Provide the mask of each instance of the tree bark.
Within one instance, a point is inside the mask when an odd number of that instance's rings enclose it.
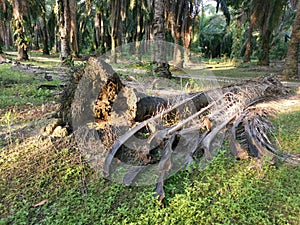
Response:
[[[97,49],[99,48],[100,44],[100,36],[101,30],[100,23],[101,25],[100,17],[100,13],[98,12],[96,12],[94,18],[94,24],[95,22],[94,29],[94,48]]]
[[[249,28],[248,33],[246,44],[246,49],[244,54],[243,61],[244,63],[252,61],[251,60],[251,45],[253,30],[255,22],[255,20],[254,16],[252,12],[250,12],[249,24]]]
[[[118,32],[120,26],[121,14],[120,16],[121,10],[120,0],[111,0],[111,6],[110,4],[111,10],[110,14],[111,16],[111,33],[110,31],[111,39],[111,53],[110,58],[111,62],[115,63],[117,62],[116,49],[118,39],[119,35]]]
[[[296,15],[293,26],[292,31],[291,38],[289,44],[285,61],[285,65],[284,67],[283,74],[285,77],[290,79],[299,77],[298,64],[299,60],[300,44],[300,1],[298,1]]]
[[[271,32],[268,30],[267,30],[262,33],[262,43],[261,45],[262,51],[258,58],[259,59],[258,64],[262,66],[269,66],[269,58],[270,42]]]
[[[105,53],[105,51],[108,45],[108,41],[107,43],[108,37],[106,36],[108,32],[108,30],[107,25],[105,25],[105,21],[104,21],[105,19],[103,15],[101,18],[101,41],[102,39],[101,44],[101,53]]]
[[[60,36],[61,48],[60,59],[63,63],[67,63],[67,61],[71,58],[70,49],[70,26],[71,28],[70,19],[70,13],[69,4],[68,0],[57,0],[58,14],[59,35]]]
[[[7,7],[6,2],[7,1],[1,0],[0,1],[0,9],[2,12],[2,18],[0,28],[1,26],[1,34],[0,34],[2,41],[1,45],[5,46],[5,49],[8,50],[13,44],[13,37],[11,27],[11,23],[10,23],[12,19],[11,10]]]
[[[2,53],[2,46],[4,45],[5,41],[5,32],[6,28],[5,30],[5,25],[4,21],[1,21],[0,24],[0,48],[1,52],[0,53]]]
[[[26,41],[25,32],[24,26],[22,25],[23,21],[18,19],[16,20],[15,21],[15,28],[17,31],[17,40],[18,53],[17,60],[25,61],[29,59],[27,51],[28,46],[28,42]]]
[[[42,12],[41,17],[42,15],[42,26],[43,42],[43,53],[44,55],[48,55],[50,54],[49,50],[48,37],[47,27],[46,18],[46,4],[45,6],[46,2],[44,1],[43,1],[41,6]]]
[[[34,30],[34,34],[35,32],[34,37],[34,46],[33,46],[35,50],[38,50],[39,48],[39,38],[40,30],[39,23],[37,20],[35,23]]]
[[[181,38],[182,24],[184,19],[182,15],[184,9],[183,4],[184,6],[184,0],[180,0],[178,1],[171,1],[171,33],[174,40],[174,47],[173,58],[174,66],[179,68],[183,68],[183,64],[182,53],[180,48],[181,42]]]
[[[14,25],[17,43],[18,50],[18,54],[17,59],[20,60],[28,60],[29,58],[27,53],[28,43],[26,36],[25,30],[23,17],[27,10],[27,6],[28,2],[24,0],[25,1],[18,0],[14,0],[13,3],[13,7]]]
[[[158,76],[164,77],[167,78],[171,78],[171,73],[169,70],[169,65],[166,58],[165,34],[165,4],[165,0],[155,0],[154,3],[154,13],[153,34],[155,43],[155,47],[154,60],[157,66],[154,72],[158,74]]]
[[[53,47],[52,51],[55,53],[58,53],[60,48],[59,46],[59,42],[58,39],[57,34],[59,34],[59,33],[58,29],[59,30],[58,26],[54,26],[54,36],[53,40],[54,38]]]
[[[258,64],[261,65],[268,66],[269,64],[269,55],[271,35],[276,26],[277,26],[283,12],[284,5],[286,1],[284,0],[271,0],[267,1],[259,0],[255,0],[251,2],[253,3],[252,4],[255,8],[254,12],[257,19],[257,25],[258,25],[261,32],[261,39],[262,37],[261,48],[262,52],[259,55],[259,60]]]
[[[79,56],[78,38],[77,25],[76,13],[77,11],[77,4],[75,0],[68,0],[69,5],[69,9],[70,15],[69,14],[70,22],[70,41],[71,51],[74,56],[77,57]]]
[[[137,4],[136,7],[137,20],[136,37],[135,51],[136,57],[137,60],[141,60],[140,49],[141,51],[140,47],[143,35],[142,28],[143,30],[143,19],[142,6],[139,4]]]
[[[13,46],[13,37],[12,30],[11,26],[10,21],[6,21],[5,23],[6,29],[5,44],[6,51],[7,49],[8,51],[10,47]]]
[[[183,35],[184,53],[184,64],[188,64],[190,61],[190,50],[191,44],[192,26],[192,3],[190,2],[185,1],[184,11],[183,16],[184,17],[183,22],[183,27],[182,31]]]

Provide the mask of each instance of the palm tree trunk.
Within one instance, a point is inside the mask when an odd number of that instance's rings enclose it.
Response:
[[[135,7],[137,7],[137,22],[136,35],[135,50],[136,58],[137,60],[141,60],[140,49],[141,51],[140,47],[143,33],[142,34],[143,22],[143,17],[141,4],[140,6],[139,4]]]
[[[156,45],[155,47],[154,60],[157,66],[154,72],[158,74],[158,76],[169,78],[171,77],[171,73],[169,70],[169,65],[166,58],[165,34],[164,22],[165,20],[164,15],[165,17],[165,0],[155,0],[154,3],[154,17],[153,32],[154,40]]]
[[[107,42],[108,38],[106,35],[108,34],[108,31],[107,26],[104,20],[105,20],[104,14],[104,10],[102,15],[100,19],[101,23],[100,27],[101,27],[100,31],[101,43],[101,53],[103,54],[105,51],[108,44]]]
[[[37,21],[35,22],[34,31],[34,46],[33,46],[35,50],[38,50],[39,48],[39,29],[40,31],[39,22]]]
[[[185,28],[186,28],[184,32],[184,64],[188,64],[190,61],[190,53],[191,55],[190,51],[191,41],[192,29],[191,18],[187,18],[187,22]]]
[[[0,53],[2,53],[2,45],[4,44],[5,40],[5,34],[6,36],[5,31],[5,23],[6,22],[2,21],[0,23]]]
[[[18,50],[18,54],[17,59],[20,60],[28,60],[29,58],[27,53],[28,43],[26,39],[25,26],[24,28],[23,19],[23,15],[25,14],[27,5],[27,1],[25,0],[14,0],[13,3],[13,7],[14,25],[17,43]]]
[[[190,51],[191,43],[192,29],[193,29],[192,25],[193,15],[192,16],[193,10],[193,5],[192,1],[189,1],[185,0],[184,3],[183,22],[182,33],[183,37],[184,53],[184,63],[185,65],[189,63],[190,61]]]
[[[111,54],[110,58],[111,62],[116,63],[117,61],[116,53],[116,49],[118,38],[118,34],[120,19],[120,11],[121,9],[120,4],[120,0],[111,0],[111,6],[110,4],[111,10],[110,14],[111,18]]]
[[[174,38],[174,51],[173,56],[174,66],[178,68],[183,68],[183,60],[180,42],[180,37],[179,37],[179,39],[177,35]],[[181,35],[179,33],[179,36]]]
[[[6,50],[8,50],[10,46],[14,45],[13,44],[13,41],[11,28],[11,24],[10,24],[12,17],[13,16],[8,13],[6,2],[5,0],[0,0],[0,11],[2,11],[1,27],[1,33],[2,45],[5,45]]]
[[[5,42],[5,47],[7,51],[12,45],[13,47],[13,37],[11,25],[9,20],[5,22],[6,31]]]
[[[47,27],[46,20],[46,9],[45,5],[46,3],[47,2],[43,1],[41,6],[42,8],[42,16],[41,14],[42,20],[42,26],[43,42],[43,53],[44,55],[48,55],[50,54],[49,50],[48,37]]]
[[[173,56],[174,66],[180,68],[181,68],[183,67],[183,63],[182,54],[180,47],[181,41],[181,36],[182,24],[183,20],[182,15],[184,0],[181,0],[177,1],[173,1],[171,7],[172,8],[171,13],[171,33],[174,40],[174,49]]]
[[[251,2],[253,3],[251,4],[255,4],[257,21],[257,25],[258,23],[260,28],[262,38],[262,42],[261,46],[262,54],[259,55],[259,65],[269,66],[269,56],[270,44],[271,36],[272,32],[278,24],[279,21],[283,12],[284,6],[286,1],[284,0],[271,0],[267,1],[263,0],[256,0]]]
[[[246,43],[246,49],[244,55],[243,60],[246,64],[246,62],[250,62],[251,60],[250,55],[251,57],[251,44],[254,25],[255,24],[254,15],[251,13],[249,21],[249,26],[248,35]]]
[[[258,58],[259,58],[258,64],[262,66],[269,66],[269,56],[270,44],[271,32],[268,30],[266,30],[266,31],[262,33],[262,42],[261,49],[262,47],[262,52]]]
[[[295,18],[292,30],[291,38],[289,44],[285,61],[285,67],[284,65],[283,75],[287,78],[292,78],[299,77],[298,65],[300,48],[300,1],[298,1],[296,17]]]
[[[60,58],[63,63],[64,63],[71,57],[70,50],[70,21],[69,14],[70,16],[69,4],[68,0],[57,0],[58,12],[58,18],[59,30],[61,45],[61,51]]]
[[[70,16],[69,14],[70,22],[70,42],[72,49],[71,49],[73,54],[77,57],[79,56],[78,38],[77,25],[76,13],[77,9],[77,4],[75,0],[68,0],[69,4],[69,8]]]
[[[55,25],[54,30],[54,38],[53,38],[54,40],[53,47],[52,51],[55,53],[58,53],[59,49],[59,43],[57,35],[58,34],[60,33],[58,31],[59,29],[57,25]]]
[[[100,13],[96,12],[94,18],[94,24],[95,22],[94,29],[94,48],[97,49],[99,48],[100,44],[100,33],[101,31],[100,22],[101,24],[100,19]]]
[[[15,22],[15,27],[16,31],[17,41],[18,53],[17,60],[25,61],[29,59],[27,51],[28,45],[28,44],[25,38],[25,29],[23,25],[22,20],[17,19]]]

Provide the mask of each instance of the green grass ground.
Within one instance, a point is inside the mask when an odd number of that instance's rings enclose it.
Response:
[[[0,103],[1,107],[0,116],[0,224],[296,224],[300,224],[300,168],[282,165],[278,168],[265,162],[261,170],[257,169],[255,160],[235,160],[228,152],[226,145],[222,149],[217,157],[202,171],[197,163],[193,163],[190,171],[181,171],[166,181],[165,187],[166,198],[162,204],[152,197],[154,186],[128,187],[105,180],[97,175],[85,162],[83,157],[75,145],[69,144],[74,141],[71,137],[64,139],[39,139],[35,131],[43,121],[47,120],[47,114],[56,108],[54,93],[37,93],[36,87],[40,82],[39,78],[26,74],[11,70],[8,65],[0,65]],[[300,109],[290,113],[281,114],[273,120],[276,129],[275,134],[283,151],[289,151],[300,153],[299,133],[300,127]],[[21,129],[16,129],[16,124],[21,124],[32,127],[25,132]],[[43,105],[49,107],[43,111]]]
[[[26,104],[40,105],[40,104],[44,103],[53,97],[53,93],[46,89],[36,89],[41,84],[51,84],[58,83],[54,81],[49,82],[41,77],[37,77],[31,74],[21,73],[16,71],[12,69],[10,64],[5,64],[0,66],[0,75],[1,73],[0,82],[1,87],[0,92],[0,109],[3,109],[9,106],[12,107],[17,107],[17,108],[26,106]]]

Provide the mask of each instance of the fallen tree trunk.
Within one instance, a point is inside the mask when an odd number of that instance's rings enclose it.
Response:
[[[78,145],[83,152],[91,166],[102,173],[105,177],[120,181],[127,185],[133,185],[157,183],[155,190],[162,200],[164,197],[163,182],[166,178],[179,170],[192,161],[195,152],[202,153],[203,161],[208,161],[214,157],[223,139],[225,131],[229,124],[233,124],[231,140],[232,151],[237,157],[246,158],[250,155],[257,157],[271,156],[297,165],[299,161],[297,156],[278,153],[267,138],[267,129],[262,129],[267,122],[263,116],[254,117],[247,114],[249,107],[260,101],[271,99],[288,94],[288,90],[274,77],[260,78],[226,87],[203,92],[186,94],[165,98],[157,96],[149,96],[123,84],[118,76],[108,64],[96,58],[90,58],[85,68],[79,72],[80,76],[71,109],[72,123]],[[240,140],[248,145],[243,146],[236,140]],[[71,116],[67,111],[62,114]],[[65,111],[69,107],[63,107]]]

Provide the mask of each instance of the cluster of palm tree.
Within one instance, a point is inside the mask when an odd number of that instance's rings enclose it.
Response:
[[[191,47],[196,48],[208,57],[219,57],[223,54],[233,57],[243,57],[245,62],[249,62],[254,53],[261,65],[268,65],[270,60],[270,51],[278,38],[284,33],[290,44],[288,51],[289,68],[295,67],[299,50],[299,21],[293,17],[299,18],[299,3],[297,8],[298,0],[253,0],[249,1],[243,0],[215,0],[215,6],[207,5],[205,0],[65,0],[0,0],[0,48],[10,49],[15,45],[18,50],[18,60],[28,60],[27,49],[42,49],[44,54],[48,54],[52,51],[59,52],[62,61],[70,60],[74,57],[78,57],[80,53],[103,53],[109,49],[113,53],[116,47],[128,42],[138,42],[142,40],[166,40],[185,47],[183,56],[178,49],[174,49],[174,63],[180,65],[189,60]],[[295,73],[294,69],[287,69],[285,73]],[[138,47],[135,55],[139,56]],[[216,11],[223,11],[217,15]]]

